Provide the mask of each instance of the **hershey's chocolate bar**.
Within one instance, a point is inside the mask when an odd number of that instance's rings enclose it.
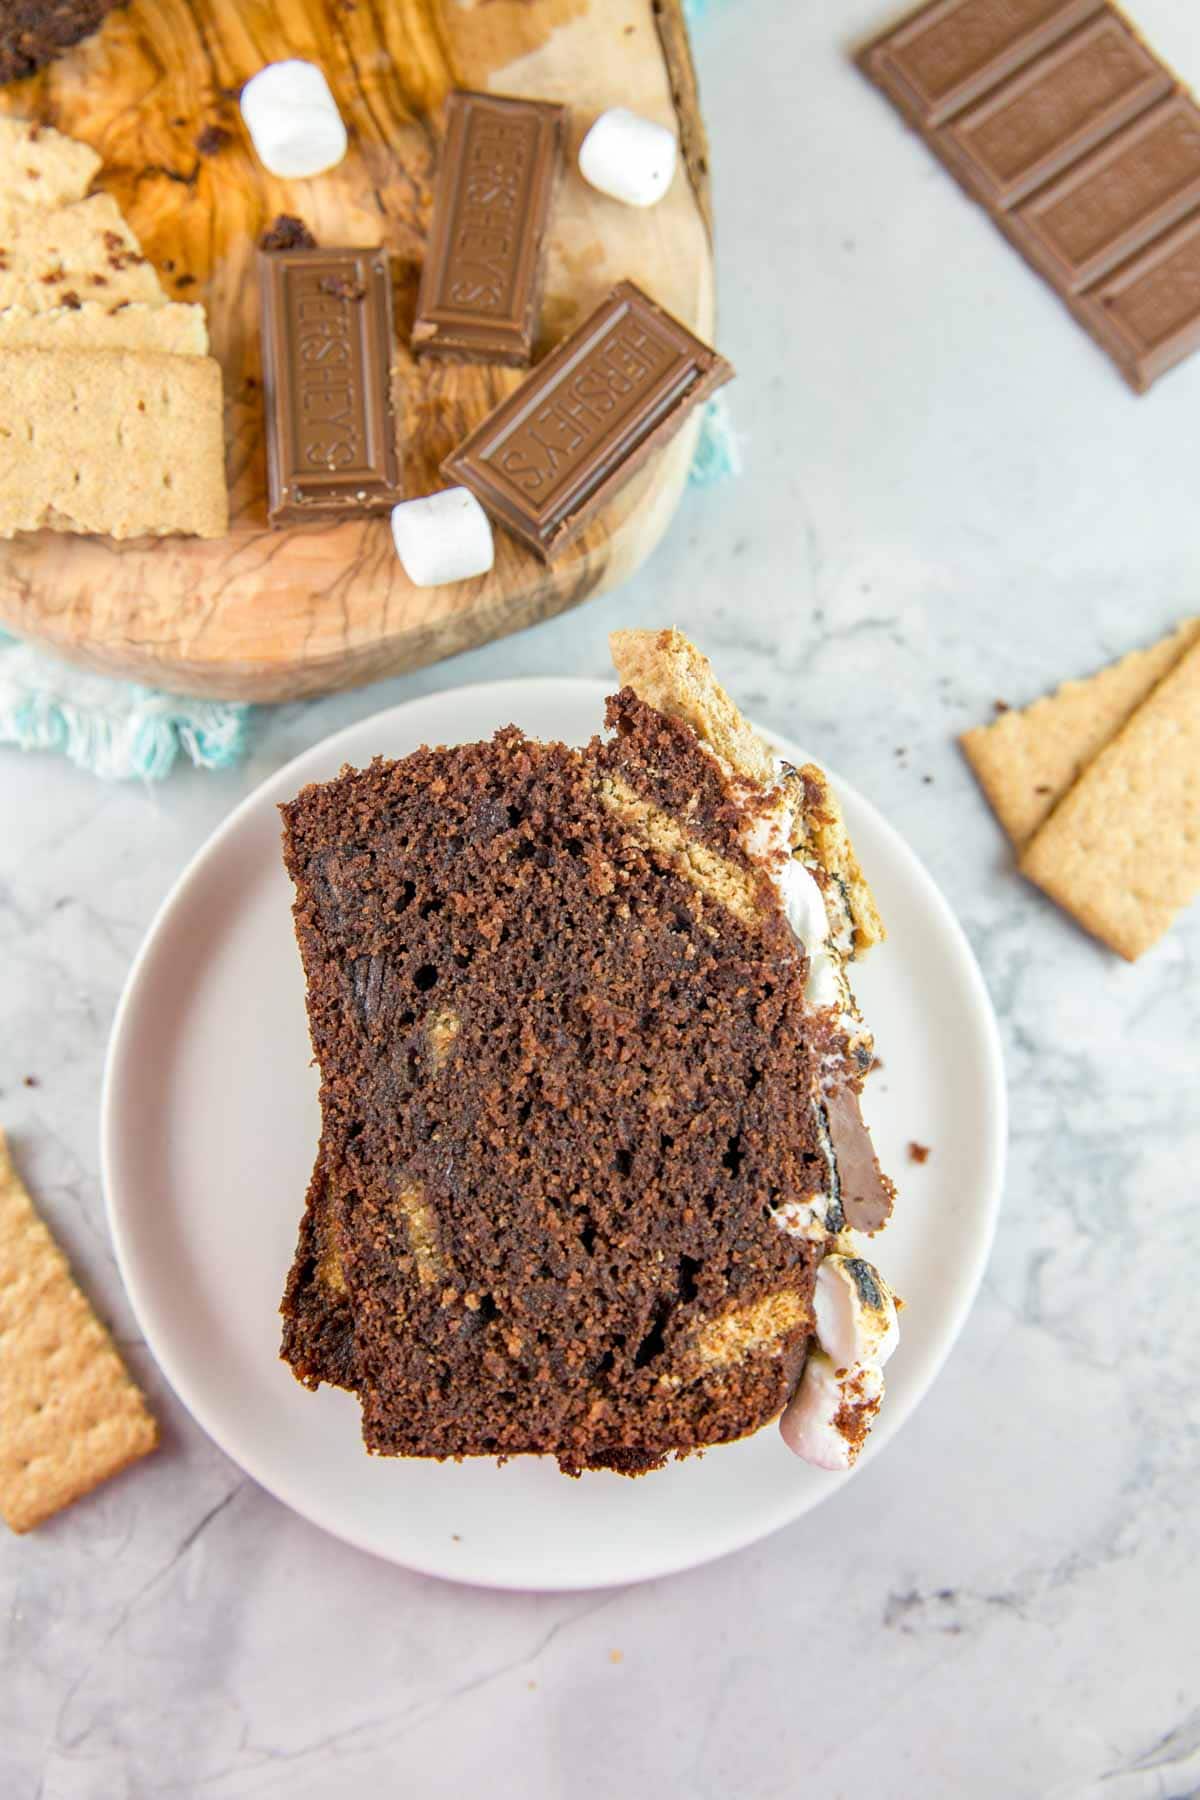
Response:
[[[470,361],[527,366],[531,358],[544,272],[548,218],[561,158],[565,108],[552,103],[458,91],[447,99],[447,128],[411,342],[414,355],[439,355]]]
[[[390,268],[382,249],[284,249],[259,253],[268,480],[268,514],[272,526],[388,510],[399,500],[397,451],[390,395],[390,375],[394,338]]]
[[[446,478],[469,488],[492,515],[546,560],[562,550],[654,451],[674,436],[691,410],[734,374],[730,365],[630,282],[622,282],[585,322],[542,361],[441,466]]]
[[[1037,269],[1139,392],[1200,344],[1200,287],[1196,280],[1196,247],[1200,234],[1200,109],[1108,0],[934,0],[862,51],[859,63],[1033,267]]]

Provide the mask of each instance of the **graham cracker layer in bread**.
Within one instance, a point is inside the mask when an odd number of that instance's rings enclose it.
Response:
[[[86,301],[80,306],[37,311],[15,305],[0,312],[0,349],[95,350],[138,350],[189,356],[207,355],[209,340],[204,307],[195,304],[130,302],[114,306],[106,302]]]
[[[0,307],[19,305],[35,312],[101,299],[109,307],[129,300],[162,304],[166,299],[155,272],[110,195],[98,193],[76,203],[46,212],[26,206],[0,213]]]
[[[101,158],[89,145],[65,136],[55,130],[24,119],[2,117],[0,121],[0,212],[14,206],[26,205],[44,209],[61,207],[83,198],[100,166]]]
[[[219,366],[210,358],[118,351],[0,351],[0,538],[44,527],[123,538],[180,533],[216,538],[227,530],[227,495],[224,481],[222,384]]]
[[[1150,649],[1135,651],[1087,679],[1069,682],[1024,709],[1003,712],[993,723],[967,731],[959,741],[1000,823],[1019,851],[1033,836],[1080,775],[1190,647],[1200,639],[1200,619],[1191,618]]]
[[[690,726],[699,738],[728,768],[747,782],[770,789],[780,779],[770,746],[751,727],[714,676],[709,660],[674,627],[661,630],[620,629],[610,634],[610,650],[620,681],[651,707]],[[792,847],[821,864],[841,888],[853,925],[853,953],[861,955],[886,935],[874,898],[856,857],[839,805],[823,771],[809,764],[800,772],[808,802],[796,821],[797,838]]]
[[[0,1512],[14,1532],[28,1531],[155,1447],[158,1429],[107,1334],[74,1281],[64,1256],[38,1215],[13,1166],[4,1134],[0,1131]]]
[[[1193,642],[1076,782],[1023,851],[1020,868],[1092,933],[1130,961],[1136,959],[1162,936],[1178,912],[1200,892],[1200,642]]]

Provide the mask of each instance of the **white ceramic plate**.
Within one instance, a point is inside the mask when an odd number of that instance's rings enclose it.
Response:
[[[370,718],[319,745],[270,778],[233,813],[187,868],[161,908],[132,970],[113,1029],[103,1101],[102,1156],[110,1223],[123,1276],[149,1344],[177,1394],[217,1443],[263,1486],[306,1517],[353,1544],[428,1574],[499,1587],[570,1590],[641,1580],[698,1564],[751,1543],[834,1495],[845,1480],[801,1465],[773,1428],[635,1482],[605,1473],[568,1481],[549,1458],[443,1464],[372,1459],[362,1450],[355,1398],[327,1388],[307,1393],[278,1359],[279,1305],[318,1135],[318,1108],[276,803],[377,753],[400,756],[426,742],[472,741],[511,721],[535,736],[583,743],[600,725],[605,685],[594,681],[512,681],[436,694]],[[901,1346],[888,1367],[886,1403],[867,1455],[877,1455],[927,1390],[960,1329],[985,1266],[1001,1190],[1006,1104],[997,1033],[986,990],[960,928],[915,856],[863,798],[838,782],[850,829],[891,934],[857,974],[856,987],[886,1067],[869,1085],[867,1108],[882,1160],[902,1184],[896,1218],[871,1253],[907,1302]],[[905,1147],[914,1138],[936,1147],[928,1164],[914,1168]]]

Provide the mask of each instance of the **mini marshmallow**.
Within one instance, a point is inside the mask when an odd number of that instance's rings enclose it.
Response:
[[[621,106],[601,113],[585,136],[579,150],[579,169],[586,180],[599,191],[632,206],[645,208],[655,205],[669,189],[674,174],[677,152],[676,138],[668,128]]]
[[[423,498],[401,502],[392,510],[391,525],[396,551],[407,575],[416,586],[427,587],[465,580],[488,572],[494,564],[494,544],[492,530],[487,514],[473,494],[463,487],[454,487]]]
[[[859,1257],[832,1254],[825,1257],[818,1270],[814,1295],[815,1331],[822,1349],[838,1368],[851,1369],[857,1365],[881,1368],[895,1350],[900,1335],[894,1299],[887,1284],[872,1264]]]
[[[244,85],[240,99],[242,116],[258,157],[271,174],[284,178],[309,178],[330,169],[342,160],[347,150],[347,133],[325,75],[317,65],[296,58],[267,65]]]
[[[799,1386],[780,1419],[780,1432],[789,1449],[807,1463],[829,1471],[845,1471],[853,1466],[882,1400],[884,1389],[883,1377],[877,1368],[859,1368],[842,1372],[823,1351],[814,1349],[810,1352]]]

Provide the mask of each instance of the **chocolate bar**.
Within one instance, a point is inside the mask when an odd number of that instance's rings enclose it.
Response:
[[[259,252],[269,519],[272,526],[388,510],[399,500],[397,450],[390,396],[390,371],[394,338],[390,268],[386,252],[376,249],[294,249]]]
[[[860,65],[1027,260],[1044,277],[1139,393],[1200,344],[1200,108],[1107,0],[936,0],[860,52]]]
[[[733,376],[731,366],[630,282],[620,282],[595,312],[546,358],[441,465],[447,479],[468,488],[497,520],[547,561],[569,544],[599,509],[655,451],[675,435],[692,409]]]
[[[469,92],[451,92],[447,102],[447,129],[411,342],[415,356],[443,355],[465,361],[529,366],[544,273],[549,210],[561,160],[565,108],[555,104]]]

